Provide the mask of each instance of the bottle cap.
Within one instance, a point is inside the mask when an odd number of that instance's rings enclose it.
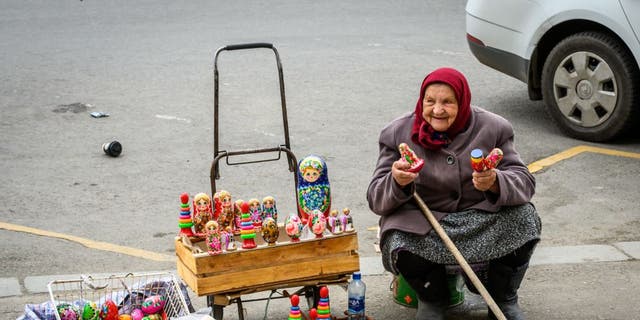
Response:
[[[117,141],[113,141],[108,143],[104,143],[102,146],[103,151],[108,155],[113,156],[111,157],[116,157],[120,155],[122,151],[122,145]]]
[[[360,280],[361,278],[361,273],[359,272],[354,272],[352,278],[354,280]]]

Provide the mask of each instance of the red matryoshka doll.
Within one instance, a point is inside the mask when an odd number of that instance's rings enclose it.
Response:
[[[234,204],[232,201],[231,195],[227,190],[222,190],[216,193],[217,197],[220,201],[220,207],[221,205],[220,214],[218,218],[218,224],[221,229],[225,230],[230,226],[235,233],[235,225],[234,221],[235,217],[235,211]]]
[[[303,224],[301,220],[297,214],[291,213],[285,220],[285,230],[287,234],[291,239],[291,242],[299,242],[302,232],[303,228]]]
[[[276,222],[277,224],[278,218],[278,213],[276,205],[276,201],[274,197],[271,196],[267,196],[263,198],[262,207],[262,218],[263,220],[269,217],[273,218]]]
[[[195,234],[199,236],[204,236],[206,223],[213,219],[213,214],[212,209],[211,198],[205,193],[199,193],[194,196],[193,201],[193,221]]]
[[[214,255],[222,253],[222,235],[218,223],[214,219],[206,223],[206,231],[205,241],[208,253],[211,255]]]
[[[326,164],[323,159],[318,156],[310,155],[298,161],[298,182],[299,184],[297,188],[298,208],[302,221],[306,224],[315,210],[322,212],[325,218],[329,216],[331,203],[330,188]]]
[[[262,226],[262,207],[260,202],[257,198],[253,198],[248,201],[248,203],[252,221],[255,228],[261,228]]]
[[[314,210],[310,219],[311,223],[310,221],[311,229],[312,233],[316,235],[316,238],[322,238],[325,230],[326,228],[326,219],[323,213],[319,210]]]

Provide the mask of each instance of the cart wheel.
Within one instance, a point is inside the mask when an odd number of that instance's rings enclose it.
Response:
[[[218,305],[213,305],[212,310],[214,319],[217,320],[222,320],[224,311],[223,313],[224,306]]]
[[[316,286],[308,286],[304,288],[304,294],[306,298],[309,309],[313,308],[317,308],[320,296],[319,291],[321,290]]]

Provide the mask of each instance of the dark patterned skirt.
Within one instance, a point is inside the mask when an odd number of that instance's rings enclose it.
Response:
[[[480,263],[502,257],[532,240],[540,240],[541,222],[536,210],[532,204],[528,203],[520,206],[508,206],[495,213],[474,209],[451,213],[442,218],[439,222],[468,263]],[[381,242],[382,259],[385,269],[393,273],[398,274],[396,266],[398,251],[407,250],[431,262],[438,264],[453,265],[458,263],[435,231],[431,230],[427,235],[419,235],[398,230],[388,230]]]

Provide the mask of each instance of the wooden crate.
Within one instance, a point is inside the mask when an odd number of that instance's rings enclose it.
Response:
[[[276,246],[267,246],[257,240],[258,247],[254,249],[233,251],[211,256],[206,251],[204,241],[191,239],[192,246],[202,249],[205,253],[195,253],[178,237],[175,241],[178,274],[198,296],[257,291],[298,286],[302,283],[342,280],[351,273],[359,270],[358,240],[356,232],[327,236],[320,239],[305,240],[295,243],[288,241],[282,229],[280,240]]]

